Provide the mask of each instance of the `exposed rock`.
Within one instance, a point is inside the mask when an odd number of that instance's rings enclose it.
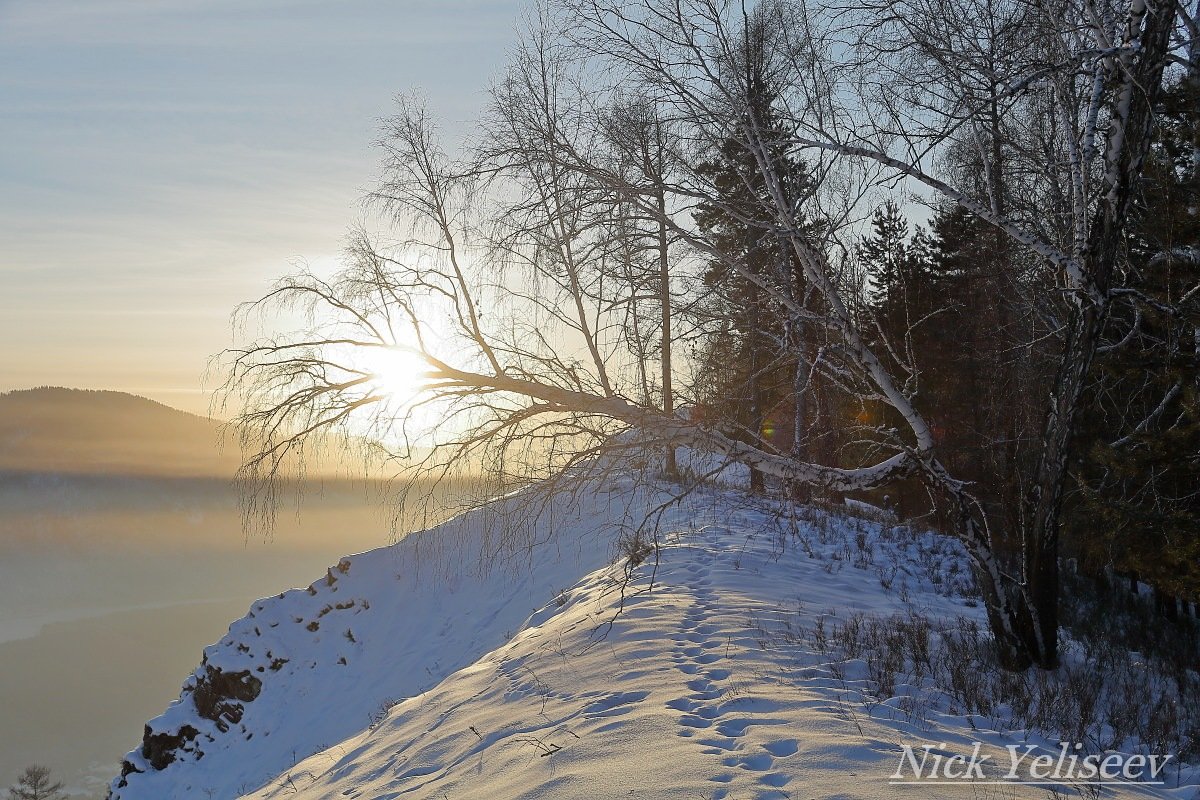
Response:
[[[193,699],[199,715],[216,723],[220,730],[227,731],[228,725],[240,722],[244,709],[242,703],[252,701],[260,694],[262,683],[260,679],[252,675],[249,670],[227,673],[210,665],[205,665],[205,675],[199,681],[193,693]]]
[[[154,769],[159,770],[166,768],[169,764],[175,761],[177,751],[183,748],[189,743],[194,741],[199,732],[196,728],[184,724],[176,734],[162,733],[152,733],[150,727],[146,725],[142,748],[142,754]]]
[[[205,662],[203,666],[204,674],[195,679],[191,694],[198,716],[210,720],[223,732],[229,731],[229,725],[240,723],[244,712],[243,703],[253,701],[261,693],[262,681],[247,671],[225,672]],[[180,752],[194,752],[197,760],[203,757],[203,751],[193,744],[201,732],[196,728],[186,723],[174,732],[154,731],[149,725],[145,726],[141,754],[151,768],[161,770],[173,763]],[[126,775],[143,771],[126,759],[122,764],[118,788],[126,786]]]

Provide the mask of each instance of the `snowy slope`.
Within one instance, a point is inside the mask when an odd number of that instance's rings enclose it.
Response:
[[[186,682],[180,699],[147,725],[142,746],[128,754],[110,795],[117,800],[183,800],[187,798],[230,798],[256,787],[303,758],[363,729],[387,704],[428,691],[449,674],[505,642],[534,611],[552,602],[557,592],[612,560],[622,520],[664,499],[627,484],[577,494],[560,493],[539,504],[540,514],[531,522],[522,504],[528,493],[406,538],[396,545],[345,558],[309,587],[255,602],[247,616],[233,623],[224,639],[206,649],[202,664]]]
[[[486,548],[486,520],[470,515],[388,549],[355,557],[334,583],[261,603],[206,655],[210,665],[262,675],[262,689],[225,733],[198,717],[188,694],[150,727],[168,733],[193,724],[203,757],[186,750],[161,771],[151,771],[143,756],[131,753],[130,763],[148,772],[130,774],[113,795],[126,800],[193,797],[319,800],[341,798],[723,798],[1048,797],[1045,786],[890,786],[903,745],[933,744],[952,752],[968,752],[976,739],[1000,761],[1004,746],[1020,742],[1054,752],[1054,742],[992,732],[931,698],[913,721],[910,689],[864,704],[865,666],[853,660],[835,663],[812,647],[812,633],[822,620],[913,612],[981,620],[981,611],[963,595],[966,568],[954,542],[930,534],[898,533],[883,522],[804,508],[802,520],[767,514],[734,492],[714,489],[693,493],[665,513],[657,530],[666,545],[659,564],[642,564],[626,584],[623,566],[610,564],[620,530],[665,498],[623,482],[558,498],[536,533],[556,536],[528,550],[518,568],[477,574],[468,568]],[[1195,772],[1184,772],[1181,787],[1109,786],[1105,797],[1196,797]],[[279,656],[290,660],[276,671],[255,672]],[[414,577],[416,547],[424,547],[420,578]]]

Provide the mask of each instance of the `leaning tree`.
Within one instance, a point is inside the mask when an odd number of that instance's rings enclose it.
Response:
[[[352,354],[401,349],[419,355],[429,372],[422,399],[402,411],[372,417],[396,436],[411,430],[419,408],[436,407],[440,434],[425,436],[419,459],[455,463],[477,457],[504,474],[526,478],[555,473],[595,453],[685,446],[722,455],[786,482],[839,491],[868,490],[905,478],[920,480],[971,557],[1002,665],[1015,669],[1056,665],[1059,507],[1080,406],[1103,326],[1115,305],[1154,302],[1123,282],[1124,240],[1157,112],[1157,97],[1173,59],[1195,39],[1195,21],[1181,6],[1137,0],[909,0],[841,6],[767,0],[752,7],[720,0],[560,0],[546,9],[498,91],[477,148],[460,159],[443,153],[430,117],[418,106],[403,104],[384,134],[385,177],[372,199],[401,235],[355,235],[344,269],[330,280],[304,273],[284,279],[265,300],[304,304],[314,325],[299,336],[259,340],[231,353],[228,389],[245,394],[243,431],[250,454],[243,474],[251,486],[271,486],[286,455],[310,438],[388,401],[370,368]],[[964,478],[951,472],[930,420],[939,398],[921,392],[920,356],[880,340],[855,309],[854,287],[833,255],[876,187],[901,188],[920,201],[953,203],[991,227],[998,246],[1039,264],[1049,280],[1029,284],[1052,296],[1030,298],[1049,327],[1056,354],[1043,390],[1047,409],[1021,511],[1004,534],[1021,542],[1016,558],[1002,558],[994,544],[996,522]],[[637,282],[614,280],[613,258],[637,248],[614,246],[615,216],[652,224],[681,253],[670,279],[694,288],[697,265],[720,265],[819,349],[793,354],[844,404],[887,408],[886,422],[858,421],[854,448],[822,461],[803,448],[782,449],[670,411],[672,397],[652,397],[629,353],[640,353],[626,313]],[[603,130],[632,96],[673,134],[656,144],[658,169],[631,170]],[[697,220],[697,210],[727,215],[787,252],[772,265],[749,265]],[[732,147],[740,152],[749,191],[722,193],[702,166]],[[764,36],[774,94],[769,121],[742,66]],[[800,162],[815,187],[800,206],[784,165]],[[685,314],[697,295],[662,286],[659,291]],[[974,153],[975,180],[963,181],[953,154]]]

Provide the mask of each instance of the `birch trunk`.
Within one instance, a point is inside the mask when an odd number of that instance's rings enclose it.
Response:
[[[1132,14],[1145,14],[1136,61],[1127,65],[1126,91],[1120,94],[1114,111],[1116,132],[1109,138],[1121,144],[1110,151],[1107,178],[1108,185],[1093,222],[1085,266],[1085,285],[1076,287],[1075,304],[1070,317],[1044,429],[1042,452],[1027,501],[1028,528],[1024,538],[1024,586],[1022,607],[1017,608],[1018,634],[1036,665],[1050,669],[1058,664],[1059,518],[1076,420],[1105,320],[1114,269],[1121,252],[1130,208],[1152,139],[1153,110],[1161,88],[1173,21],[1173,9],[1161,5],[1150,8],[1135,2]]]

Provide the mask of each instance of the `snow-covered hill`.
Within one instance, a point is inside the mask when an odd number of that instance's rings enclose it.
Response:
[[[920,686],[897,686],[882,694],[868,664],[818,645],[839,621],[916,614],[981,621],[981,610],[963,593],[967,570],[953,541],[889,526],[884,519],[806,509],[798,519],[749,502],[736,492],[714,489],[693,492],[657,519],[663,555],[627,573],[624,563],[613,563],[619,539],[670,496],[627,475],[552,496],[535,522],[514,513],[526,498],[512,497],[489,512],[474,512],[388,548],[347,558],[309,588],[259,602],[212,648],[176,703],[148,725],[143,747],[130,755],[111,795],[122,800],[202,798],[589,798],[641,797],[722,798],[1047,797],[1047,785],[891,785],[905,746],[935,745],[935,753],[971,753],[975,742],[1007,769],[1010,744],[1057,754],[1055,741],[996,731]],[[1121,785],[1104,788],[1105,796],[1194,798],[1196,773],[1186,770],[1164,786]]]

